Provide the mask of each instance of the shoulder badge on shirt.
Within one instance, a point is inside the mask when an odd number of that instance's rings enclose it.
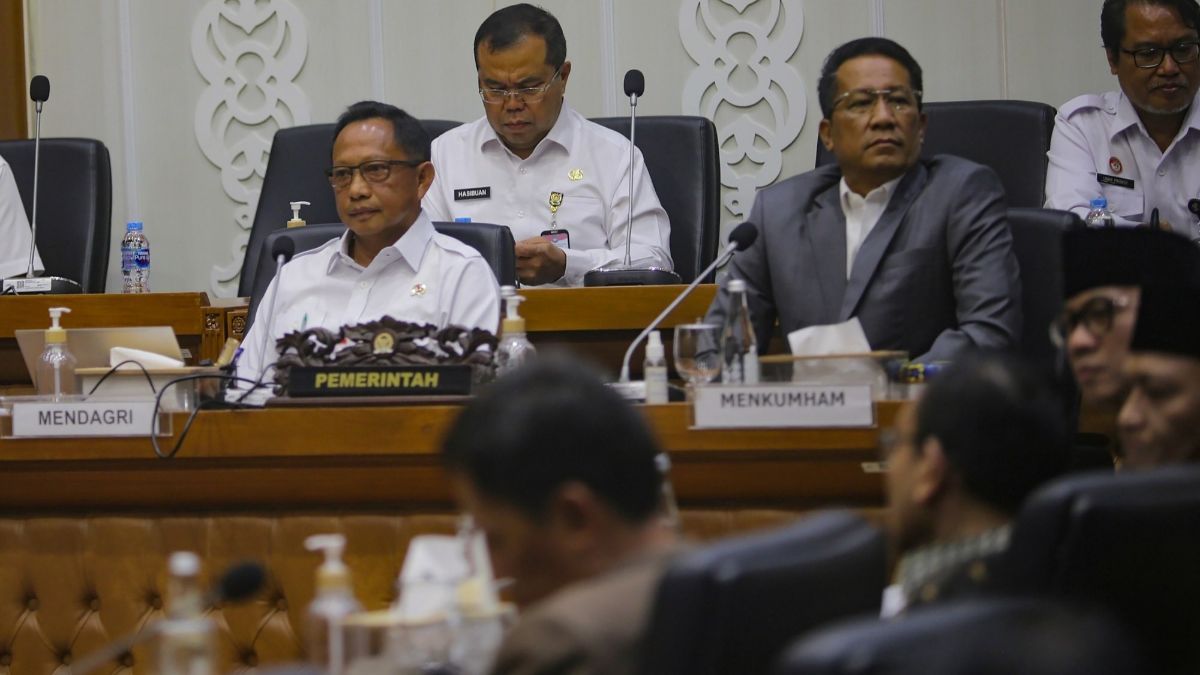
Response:
[[[580,181],[585,177],[581,168],[576,168],[571,170],[568,174],[569,180],[574,181]]]
[[[459,201],[483,199],[490,199],[491,195],[491,190],[490,186],[480,186],[482,187],[463,188],[454,190],[454,200]]]
[[[423,283],[417,283],[412,286],[410,291],[410,295],[416,297],[422,296],[426,293],[427,289],[426,285]]]

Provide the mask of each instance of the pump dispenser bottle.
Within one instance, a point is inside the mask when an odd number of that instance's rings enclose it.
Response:
[[[363,610],[361,606],[354,597],[349,570],[342,560],[345,543],[344,536],[337,534],[312,535],[305,540],[306,549],[314,551],[321,551],[326,558],[315,574],[316,591],[314,599],[308,609],[306,620],[308,653],[310,662],[330,675],[341,675],[345,667],[346,653],[343,636],[342,623],[346,616]]]
[[[199,580],[200,564],[198,556],[191,552],[174,552],[168,562],[169,579],[167,589],[167,617],[161,622],[158,649],[158,672],[162,675],[210,675],[216,672],[215,653],[215,629],[212,620],[205,616],[204,592]]]
[[[37,391],[39,395],[52,397],[56,401],[79,393],[78,381],[76,377],[77,360],[68,349],[66,331],[61,327],[60,322],[63,313],[69,313],[70,309],[63,307],[54,307],[49,309],[51,325],[45,332],[45,345],[37,366]]]
[[[503,320],[497,355],[498,372],[502,375],[516,369],[536,356],[536,349],[526,337],[526,327],[524,318],[519,315],[518,306],[525,298],[517,294],[514,286],[501,286],[501,298],[505,305],[506,316]]]
[[[288,229],[299,227],[304,227],[307,222],[300,218],[300,210],[302,206],[310,205],[310,203],[306,201],[290,201],[290,207],[293,212],[293,217],[285,224]]]
[[[663,345],[660,332],[656,330],[649,333],[646,347],[643,371],[646,391],[645,400],[646,404],[663,404],[668,402],[668,384],[667,369]]]

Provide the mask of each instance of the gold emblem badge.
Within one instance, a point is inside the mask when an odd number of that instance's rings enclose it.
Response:
[[[568,178],[572,181],[579,181],[583,179],[584,175],[582,170],[578,168],[571,170],[568,174]]]
[[[417,283],[412,286],[410,293],[411,296],[423,296],[426,292],[427,288],[424,283]]]
[[[373,347],[373,353],[386,355],[394,353],[395,341],[395,336],[390,332],[386,331],[382,331],[375,335],[372,343]]]
[[[550,210],[552,214],[556,213],[563,201],[564,195],[560,192],[550,192],[549,202]]]

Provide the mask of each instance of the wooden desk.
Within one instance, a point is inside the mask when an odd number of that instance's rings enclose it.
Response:
[[[438,457],[440,439],[459,409],[453,406],[375,408],[282,408],[242,411],[205,411],[198,417],[179,454],[174,459],[157,459],[148,439],[0,439],[0,473],[5,477],[0,504],[7,514],[133,511],[153,513],[181,509],[212,511],[262,508],[311,510],[322,509],[451,510],[450,498]],[[679,500],[686,507],[779,508],[801,509],[836,504],[873,508],[883,501],[880,474],[865,472],[861,463],[877,460],[877,429],[764,430],[691,430],[689,409],[684,403],[642,407],[674,463],[673,478]],[[899,404],[885,401],[877,406],[877,419],[881,426],[890,426]],[[174,417],[176,434],[182,428],[186,415]],[[164,438],[163,450],[171,448],[175,438]]]
[[[614,375],[619,372],[624,353],[634,338],[684,289],[683,285],[630,287],[523,289],[519,293],[528,299],[520,306],[520,312],[526,319],[531,341],[541,350],[566,349],[591,360]],[[665,319],[662,325],[666,353],[671,355],[673,330],[676,325],[693,322],[704,316],[715,295],[717,286],[704,284],[697,287],[690,296]],[[631,374],[636,378],[641,375],[642,355],[640,349],[631,360]],[[673,357],[668,357],[668,363],[673,365]]]
[[[104,327],[169,326],[174,329],[181,347],[191,351],[193,364],[200,359],[216,359],[225,338],[225,320],[222,308],[212,307],[207,295],[202,293],[104,294],[21,296],[0,296],[0,385],[28,385],[31,381],[14,338],[17,329],[45,329],[49,324],[48,307],[65,306],[72,310],[62,321],[65,328]]]

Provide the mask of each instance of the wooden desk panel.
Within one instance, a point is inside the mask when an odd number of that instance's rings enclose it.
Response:
[[[278,409],[201,412],[179,454],[173,459],[156,459],[148,439],[0,440],[0,506],[9,512],[156,511],[180,509],[233,510],[252,508],[450,510],[450,498],[438,456],[440,440],[459,409],[452,406],[423,407]],[[877,429],[764,430],[690,430],[690,409],[682,403],[642,407],[674,462],[673,479],[681,503],[686,507],[805,508],[833,504],[875,507],[882,502],[880,475],[863,472],[862,463],[876,460]],[[878,405],[879,422],[889,426],[898,404],[888,402]],[[185,415],[175,416],[175,430],[181,430]],[[165,451],[175,438],[161,439]]]
[[[48,308],[56,306],[68,306],[72,311],[62,319],[65,328],[104,327],[127,327],[157,325],[172,326],[182,347],[191,351],[194,362],[203,358],[215,359],[224,341],[223,309],[210,307],[208,296],[202,292],[187,293],[47,295],[37,296],[0,296],[0,385],[26,385],[31,383],[15,339],[15,331],[21,329],[45,329],[49,324]]]

